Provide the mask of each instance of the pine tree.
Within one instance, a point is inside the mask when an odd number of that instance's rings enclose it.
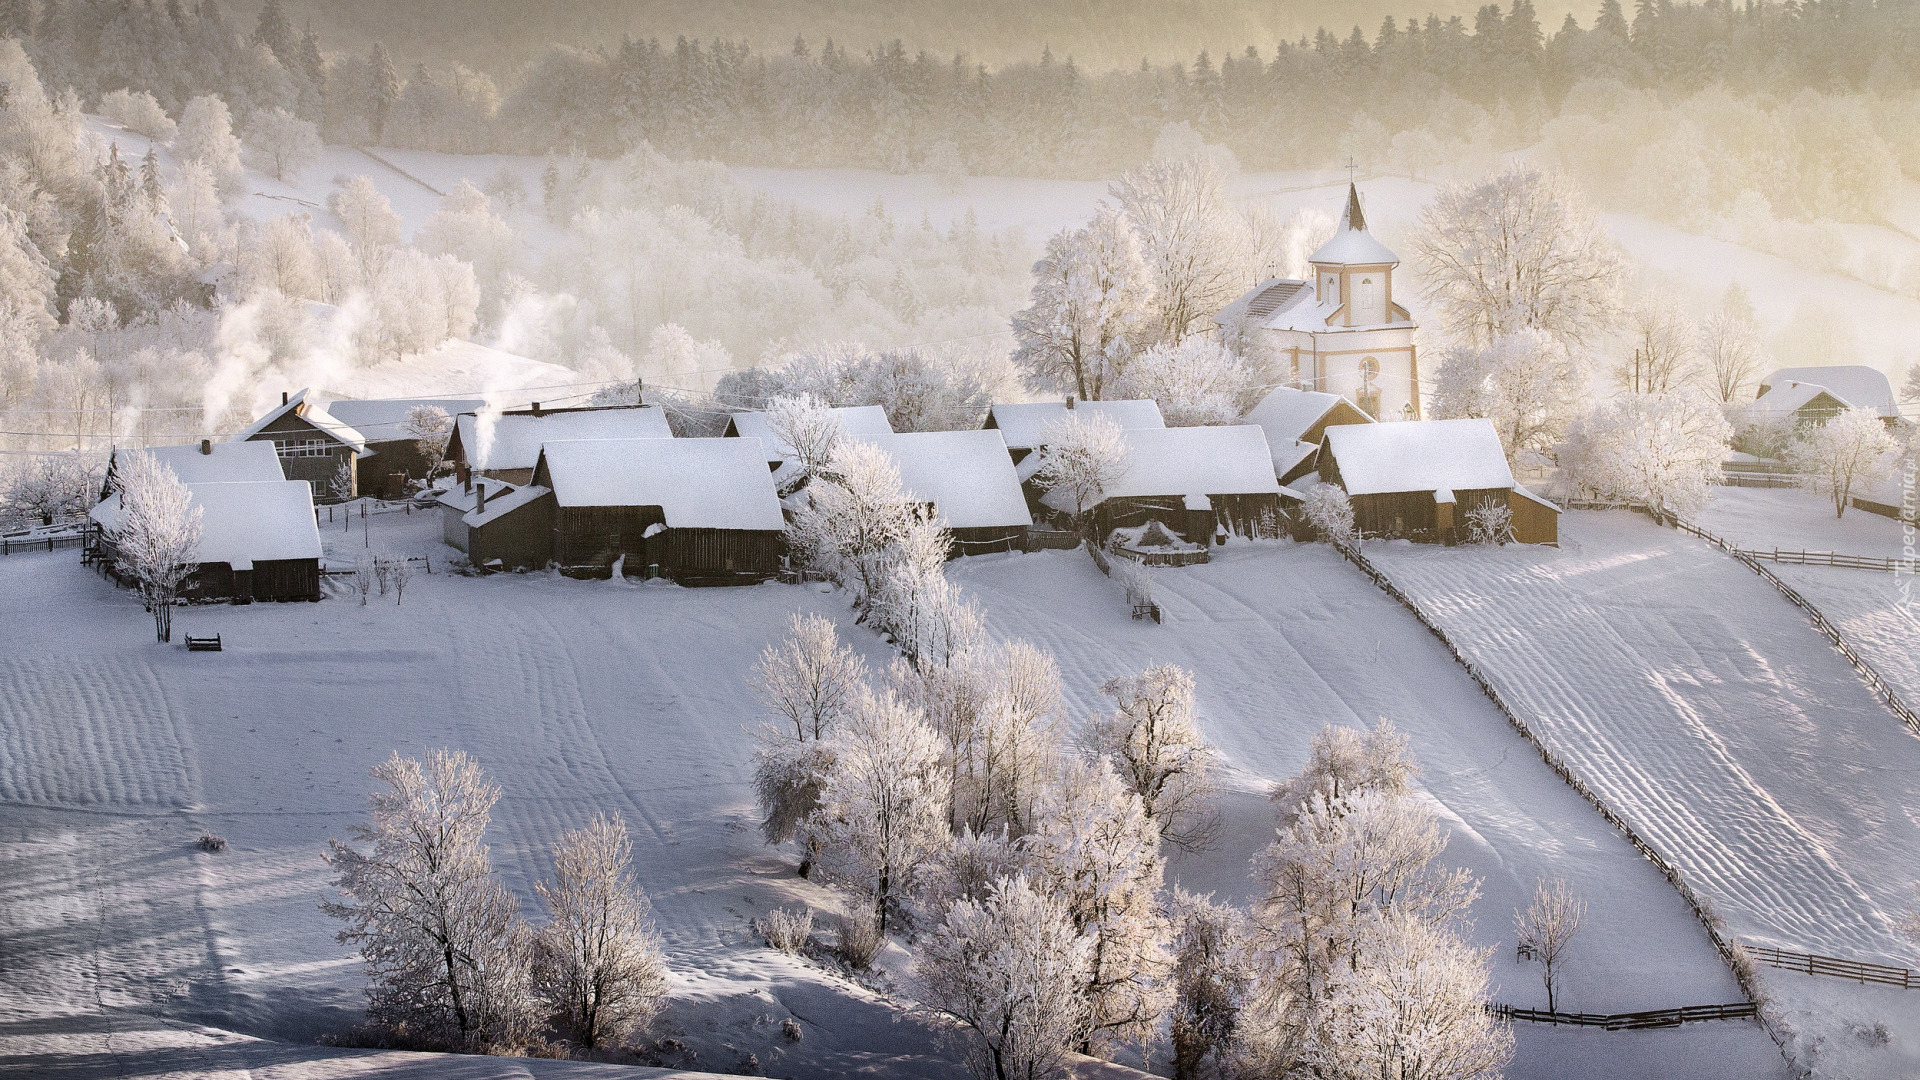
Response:
[[[290,21],[278,0],[267,0],[260,12],[257,25],[252,38],[254,44],[266,46],[285,69],[295,70],[296,57],[294,36]]]
[[[326,64],[319,45],[319,40],[310,20],[302,36],[296,68],[324,95],[326,76]]]
[[[139,176],[141,193],[146,198],[149,208],[157,208],[165,199],[156,148],[150,144],[147,152],[142,161]]]
[[[373,47],[370,64],[371,85],[369,122],[374,143],[382,140],[390,111],[399,99],[401,88],[391,57],[382,42],[376,42]]]

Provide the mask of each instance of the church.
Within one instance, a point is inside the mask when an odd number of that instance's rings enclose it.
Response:
[[[1369,232],[1356,188],[1351,182],[1345,210],[1335,235],[1309,257],[1314,279],[1267,279],[1223,309],[1214,320],[1226,332],[1244,332],[1289,359],[1298,388],[1344,396],[1376,420],[1421,419],[1419,373],[1414,338],[1416,325],[1407,309],[1393,300],[1393,273],[1400,259]]]

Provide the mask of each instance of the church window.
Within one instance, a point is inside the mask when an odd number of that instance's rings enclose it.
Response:
[[[1358,305],[1362,313],[1370,313],[1373,307],[1374,285],[1371,278],[1363,278],[1361,284]]]
[[[1359,385],[1355,393],[1356,404],[1365,412],[1376,419],[1380,418],[1381,400],[1381,389],[1379,384],[1380,364],[1376,357],[1367,356],[1359,364]]]

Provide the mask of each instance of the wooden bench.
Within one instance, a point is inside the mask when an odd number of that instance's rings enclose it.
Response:
[[[188,651],[208,651],[215,652],[222,651],[222,641],[220,635],[216,634],[211,636],[200,636],[186,635],[185,640]]]

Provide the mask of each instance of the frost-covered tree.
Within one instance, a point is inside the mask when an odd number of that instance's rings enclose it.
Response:
[[[1014,357],[1032,389],[1070,392],[1087,401],[1111,396],[1109,388],[1125,367],[1147,319],[1152,285],[1135,236],[1121,212],[1104,206],[1080,230],[1064,230],[1049,239],[1043,259],[1035,265],[1030,307],[1014,316],[1013,327],[1018,344]]]
[[[1550,452],[1575,416],[1585,378],[1583,366],[1559,339],[1544,330],[1522,329],[1496,336],[1489,345],[1459,345],[1445,351],[1435,378],[1430,408],[1436,419],[1483,418],[1492,420],[1510,460]]]
[[[1076,929],[1091,942],[1084,992],[1088,1020],[1082,1052],[1110,1057],[1121,1045],[1145,1045],[1154,1035],[1171,1002],[1169,927],[1158,903],[1164,872],[1158,829],[1142,800],[1104,758],[1072,763],[1041,797],[1035,830],[1019,843],[1032,862],[1034,883],[1063,904]]]
[[[1515,933],[1519,950],[1541,965],[1548,1011],[1556,1011],[1559,983],[1567,953],[1584,917],[1586,906],[1564,879],[1543,880],[1538,882],[1529,908],[1515,913]]]
[[[1760,375],[1765,355],[1752,303],[1745,289],[1736,282],[1729,286],[1720,306],[1701,324],[1696,349],[1703,365],[1709,386],[1716,400],[1724,404],[1730,404],[1740,399],[1745,391]]]
[[[1216,160],[1205,158],[1154,161],[1126,173],[1111,190],[1136,235],[1152,288],[1152,340],[1177,343],[1208,318],[1255,283],[1260,255],[1253,250],[1246,222],[1228,201],[1225,189],[1226,175]]]
[[[438,405],[422,404],[410,407],[402,424],[405,433],[414,439],[416,449],[426,464],[428,479],[438,473],[455,424],[445,409]]]
[[[0,313],[17,326],[20,335],[36,337],[55,326],[54,301],[57,275],[33,239],[30,219],[27,214],[12,208],[0,206]]]
[[[365,175],[355,175],[328,197],[328,207],[340,221],[357,259],[363,280],[373,283],[385,268],[388,254],[400,240],[401,219],[385,195]]]
[[[1302,512],[1309,524],[1320,538],[1337,546],[1350,545],[1359,539],[1352,503],[1345,490],[1334,484],[1317,483],[1308,489],[1302,503]]]
[[[230,199],[243,192],[245,184],[245,174],[241,158],[242,144],[233,131],[232,118],[226,103],[216,95],[203,95],[190,99],[183,109],[172,143],[175,153],[185,163],[196,163],[207,169],[222,197]]]
[[[894,925],[904,900],[912,894],[917,874],[948,843],[946,772],[941,766],[940,738],[911,706],[885,691],[861,695],[825,742],[832,760],[826,772],[816,815],[824,863],[832,874],[870,896],[874,918],[883,936]]]
[[[1273,797],[1281,823],[1289,823],[1314,796],[1338,801],[1371,790],[1394,796],[1404,795],[1419,770],[1410,753],[1410,742],[1390,721],[1383,718],[1375,728],[1364,732],[1348,727],[1328,724],[1310,742],[1309,760],[1301,772],[1275,786]]]
[[[945,743],[951,795],[950,822],[956,831],[964,828],[983,835],[996,832],[1016,839],[1036,827],[1036,799],[1056,774],[1061,754],[1060,716],[1062,708],[1059,671],[1051,655],[1021,640],[987,643],[983,638],[945,665],[905,671],[895,681],[918,704]]]
[[[804,485],[812,477],[829,471],[835,456],[845,438],[845,428],[831,407],[810,393],[777,397],[766,407],[766,420],[769,428],[792,454],[799,474],[783,484],[788,492]]]
[[[1105,490],[1123,477],[1126,466],[1126,445],[1124,431],[1107,416],[1073,413],[1042,426],[1042,463],[1034,476],[1038,484],[1050,493],[1058,492],[1068,500],[1077,521],[1090,539],[1092,510],[1103,500]]]
[[[1208,846],[1218,829],[1218,817],[1209,804],[1217,789],[1212,777],[1217,754],[1200,733],[1195,714],[1195,686],[1192,673],[1174,664],[1152,666],[1137,674],[1113,678],[1101,685],[1100,692],[1115,701],[1115,711],[1098,715],[1091,724],[1090,739],[1095,751],[1108,757],[1128,788],[1141,797],[1146,815],[1169,843],[1194,851]]]
[[[120,572],[136,582],[155,617],[158,640],[170,641],[171,612],[181,585],[199,568],[196,556],[201,536],[202,509],[192,504],[191,490],[177,476],[171,467],[145,451],[121,455],[115,472],[120,504],[112,539]]]
[[[890,567],[871,610],[873,626],[891,639],[909,665],[919,670],[948,667],[976,648],[984,637],[984,620],[976,604],[945,576],[944,565],[952,549],[952,535],[920,506],[911,507],[903,533],[890,551]]]
[[[1788,448],[1787,457],[1807,489],[1830,498],[1838,518],[1842,517],[1856,487],[1868,487],[1885,477],[1899,446],[1875,411],[1852,407],[1822,424],[1807,428]]]
[[[866,690],[867,668],[864,660],[840,642],[833,623],[822,615],[794,615],[786,638],[764,650],[753,674],[752,687],[759,700],[777,720],[756,730],[754,786],[763,815],[762,830],[768,843],[780,843],[792,838],[816,811],[830,758],[824,740]],[[801,872],[810,871],[816,845],[810,841]]]
[[[297,183],[299,174],[318,160],[322,147],[316,126],[280,107],[255,113],[248,125],[246,142],[257,154],[260,167],[282,182]]]
[[[633,876],[631,844],[623,821],[600,813],[583,829],[564,834],[555,847],[553,881],[535,883],[550,920],[533,936],[532,981],[534,991],[557,1028],[575,1045],[588,1049],[619,1044],[656,1014],[668,990],[666,964],[649,918],[650,904]]]
[[[922,941],[915,967],[926,1002],[966,1028],[966,1059],[977,1080],[1042,1080],[1055,1074],[1084,1036],[1086,1015],[1082,992],[1089,964],[1090,942],[1076,930],[1061,902],[1019,877],[1002,878],[983,900],[966,899],[953,904],[943,923]]]
[[[1694,380],[1696,359],[1694,349],[1697,332],[1677,306],[1668,298],[1656,296],[1643,299],[1629,314],[1631,354],[1616,365],[1614,374],[1617,382],[1630,394],[1665,394]]]
[[[1117,398],[1147,398],[1156,401],[1169,427],[1232,424],[1244,413],[1254,380],[1251,371],[1236,353],[1215,338],[1194,334],[1175,344],[1159,344],[1140,351],[1131,359],[1118,383]]]
[[[1423,212],[1412,242],[1415,265],[1425,285],[1424,297],[1436,308],[1446,332],[1479,347],[1522,331],[1538,331],[1571,348],[1593,344],[1614,324],[1620,308],[1619,291],[1626,261],[1572,183],[1563,174],[1517,163],[1478,183],[1456,183],[1443,188]]]
[[[414,238],[414,243],[429,254],[450,255],[472,266],[488,311],[502,299],[505,277],[518,263],[520,255],[518,238],[506,221],[493,212],[489,197],[463,179],[443,199],[440,207],[424,224]]]
[[[1173,932],[1173,1001],[1169,1026],[1174,1080],[1200,1080],[1210,1072],[1221,1073],[1237,1057],[1242,1040],[1241,1013],[1253,985],[1254,961],[1247,947],[1248,935],[1244,915],[1236,908],[1176,888],[1168,910]]]
[[[99,489],[99,470],[77,452],[32,455],[23,459],[5,474],[5,488],[0,493],[0,506],[10,513],[37,520],[43,525],[52,526],[56,521],[87,511]]]
[[[161,142],[171,141],[177,129],[176,125],[152,94],[145,91],[133,91],[124,88],[102,95],[98,112],[129,130]]]
[[[831,575],[843,585],[855,589],[855,603],[868,613],[875,604],[896,560],[900,541],[904,538],[918,511],[903,492],[898,470],[884,451],[869,443],[849,441],[839,447],[831,464],[831,478],[808,485],[806,506],[796,512],[789,531],[790,546],[803,562]]]
[[[1629,394],[1602,404],[1572,424],[1558,455],[1570,488],[1591,497],[1645,506],[1659,522],[1679,520],[1694,516],[1709,499],[1711,485],[1718,482],[1733,431],[1720,407],[1697,390],[1685,389],[1663,394]]]
[[[518,1045],[533,1019],[524,930],[518,919],[518,902],[493,870],[483,836],[499,792],[471,757],[460,751],[432,751],[423,762],[394,755],[371,771],[381,786],[369,798],[370,821],[350,827],[350,842],[329,839],[327,858],[343,900],[323,902],[322,912],[346,922],[337,939],[358,947],[370,979],[368,1015],[374,1023],[427,1044],[467,1050]]]

